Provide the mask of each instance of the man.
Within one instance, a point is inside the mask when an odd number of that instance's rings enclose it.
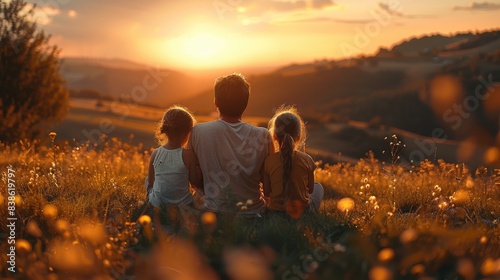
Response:
[[[237,202],[243,203],[239,210],[244,210],[243,214],[258,215],[263,213],[266,206],[260,186],[262,175],[262,169],[265,158],[274,151],[272,140],[267,129],[255,126],[241,121],[242,115],[247,106],[250,94],[250,85],[241,74],[233,74],[216,79],[214,87],[214,102],[219,114],[219,120],[199,124],[194,127],[191,133],[189,145],[198,157],[203,176],[205,195],[205,205],[208,210],[216,212],[238,210]]]

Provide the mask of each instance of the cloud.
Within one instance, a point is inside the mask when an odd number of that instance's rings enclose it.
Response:
[[[75,10],[69,10],[67,13],[68,17],[73,18],[77,17],[78,14],[77,13]]]
[[[378,7],[379,5],[379,8],[387,13],[392,16],[397,17],[409,19],[426,18],[434,18],[434,16],[428,15],[411,15],[405,14],[401,12],[402,8],[399,3],[394,7],[392,7],[388,4],[380,2],[379,1]]]
[[[294,19],[292,18],[275,20],[272,22],[277,23],[309,23],[322,22],[331,21],[331,19],[327,17],[308,17],[304,18],[298,18]]]
[[[257,6],[263,10],[263,11],[268,10],[285,11],[300,10],[306,8],[306,4],[305,1],[264,1],[266,2],[258,1],[263,3]]]
[[[254,0],[252,1],[245,1],[243,5],[248,13],[256,15],[261,15],[268,12],[287,12],[305,10],[310,8],[318,10],[333,6],[336,4],[331,0],[295,0],[297,1],[289,0]]]
[[[334,21],[339,23],[354,24],[366,24],[370,22],[373,22],[373,19],[361,19],[357,20],[339,19],[331,19]]]
[[[38,23],[36,24],[44,25],[48,25],[52,22],[52,18],[57,15],[61,12],[60,10],[51,6],[36,6],[30,3],[28,3],[24,9],[29,10],[33,9],[33,19]]]
[[[351,20],[347,19],[342,19],[327,17],[307,17],[309,18],[292,19],[277,21],[274,22],[277,23],[306,23],[327,22],[333,22],[349,24],[365,24],[373,21],[373,19],[361,19],[357,20],[355,19]]]
[[[406,16],[402,13],[393,8],[392,8],[387,4],[383,3],[379,3],[379,8],[380,8],[385,11],[389,14],[393,16],[401,17],[405,17]]]
[[[335,3],[333,1],[329,0],[313,0],[312,2],[312,6],[317,9],[321,9],[327,7],[329,7],[335,5]]]
[[[458,11],[460,10],[465,11],[491,11],[500,9],[500,4],[496,3],[488,2],[472,2],[467,6],[455,6],[454,5],[453,10]]]
[[[235,10],[238,12],[237,19],[243,26],[268,26],[274,24],[301,23],[315,22],[332,21],[332,19],[321,15],[329,8],[338,6],[331,0],[251,0],[241,2],[241,6],[235,6]]]

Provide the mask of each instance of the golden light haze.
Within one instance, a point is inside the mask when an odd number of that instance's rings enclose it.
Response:
[[[369,1],[365,0],[349,1],[312,0],[295,1],[279,0],[269,1],[265,0],[165,1],[125,1],[111,0],[106,2],[92,0],[88,1],[71,1],[55,6],[41,6],[37,8],[38,21],[53,37],[52,41],[62,48],[62,56],[71,56],[95,58],[120,58],[153,65],[183,69],[195,68],[200,69],[245,66],[274,66],[325,59],[335,59],[362,54],[373,54],[380,47],[388,47],[410,37],[438,33],[448,35],[453,33],[498,28],[497,14],[500,7],[500,1],[478,2],[445,0],[441,1]]]

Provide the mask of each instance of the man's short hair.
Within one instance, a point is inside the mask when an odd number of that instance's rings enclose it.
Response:
[[[238,73],[234,73],[226,76],[220,77],[216,80],[214,87],[215,99],[220,113],[228,116],[235,117],[241,117],[247,106],[250,94],[250,86],[243,75]]]

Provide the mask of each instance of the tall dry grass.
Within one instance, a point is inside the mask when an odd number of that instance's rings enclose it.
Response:
[[[150,151],[115,139],[107,139],[100,145],[59,142],[55,139],[47,144],[23,141],[10,145],[0,144],[0,162],[4,186],[0,191],[0,217],[7,217],[7,183],[6,165],[16,171],[16,215],[18,222],[16,230],[17,274],[7,272],[6,253],[0,255],[2,278],[35,279],[142,279],[321,279],[415,279],[429,277],[435,279],[453,278],[468,279],[500,277],[500,229],[499,225],[500,170],[482,168],[473,173],[464,165],[427,161],[409,169],[397,165],[397,153],[392,153],[388,163],[381,162],[370,154],[356,164],[321,165],[315,172],[316,180],[325,186],[325,197],[319,213],[306,215],[297,221],[282,215],[270,214],[260,218],[241,218],[238,214],[242,207],[235,206],[235,213],[214,215],[190,209],[178,209],[173,218],[179,220],[171,225],[155,225],[155,215],[138,217],[145,197],[144,182]],[[7,252],[9,244],[4,233],[0,247],[2,252]],[[6,233],[7,229],[2,221],[1,232]]]

